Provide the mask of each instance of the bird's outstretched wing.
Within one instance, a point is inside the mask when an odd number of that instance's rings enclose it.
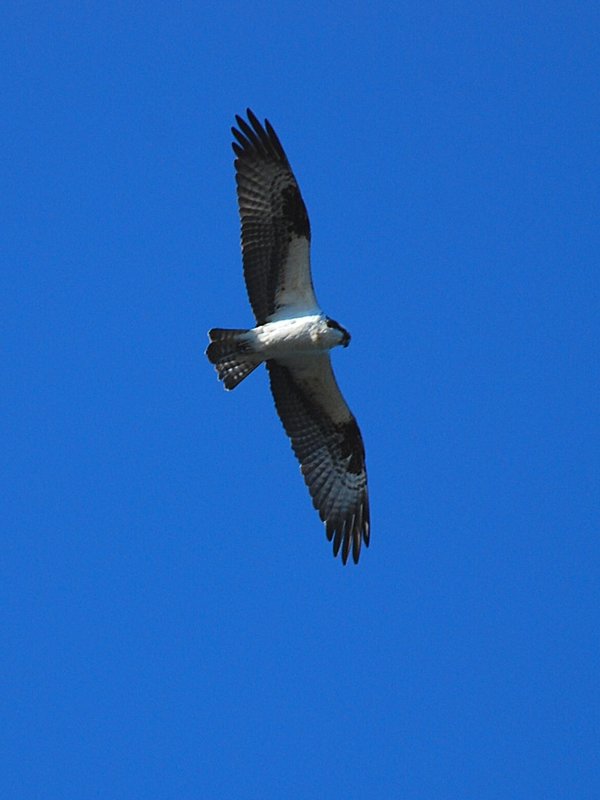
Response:
[[[307,212],[297,183],[279,139],[268,120],[263,127],[252,111],[247,109],[248,122],[236,115],[237,128],[233,128],[237,191],[241,225],[242,248],[245,280],[250,301],[258,325],[281,316],[298,316],[319,311],[312,283],[310,268],[310,227]]]
[[[272,392],[279,416],[290,439],[315,506],[325,526],[328,539],[333,541],[334,557],[341,550],[344,565],[352,548],[353,562],[358,563],[362,542],[369,545],[370,521],[364,446],[359,428],[336,383],[328,353],[320,356],[267,361]]]

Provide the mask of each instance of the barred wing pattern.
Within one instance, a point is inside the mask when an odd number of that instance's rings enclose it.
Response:
[[[345,565],[351,548],[354,562],[358,563],[362,540],[368,547],[370,534],[370,521],[364,446],[355,418],[346,404],[334,378],[329,355],[316,357],[288,359],[284,362],[272,360],[267,362],[272,392],[278,413],[291,442],[316,509],[325,525],[327,538],[333,541],[333,552],[336,557],[341,547],[342,560]]]
[[[263,126],[249,108],[247,114],[249,123],[236,115],[237,128],[231,128],[236,141],[231,144],[236,155],[235,165],[238,201],[241,223],[241,232],[244,275],[249,298],[258,325],[277,318],[278,313],[287,316],[312,313],[317,307],[310,270],[310,225],[306,209],[297,183],[279,139],[268,121]]]

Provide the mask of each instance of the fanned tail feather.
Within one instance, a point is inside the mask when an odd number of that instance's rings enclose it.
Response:
[[[210,343],[206,351],[209,361],[215,365],[219,379],[223,382],[226,389],[230,390],[234,388],[262,362],[261,358],[251,358],[251,349],[246,340],[247,329],[231,329],[213,328],[208,332]]]

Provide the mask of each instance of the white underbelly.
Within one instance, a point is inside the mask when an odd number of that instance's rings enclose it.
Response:
[[[309,316],[267,323],[253,329],[255,351],[260,353],[266,358],[274,358],[327,351],[338,343],[332,329],[327,327],[326,323],[320,315]]]

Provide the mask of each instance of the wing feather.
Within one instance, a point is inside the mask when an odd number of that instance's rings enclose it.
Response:
[[[279,416],[290,439],[315,507],[325,525],[327,537],[332,542],[335,557],[341,549],[342,560],[345,565],[351,549],[354,562],[358,563],[362,541],[368,547],[370,534],[369,507],[364,446],[356,420],[345,402],[333,375],[329,355],[267,361],[272,392]]]
[[[295,314],[312,313],[318,308],[310,271],[310,226],[306,208],[297,183],[282,146],[274,130],[267,120],[263,126],[249,108],[247,121],[236,115],[237,128],[233,128],[236,177],[245,282],[257,324],[263,324],[278,315],[288,315],[292,308]]]

